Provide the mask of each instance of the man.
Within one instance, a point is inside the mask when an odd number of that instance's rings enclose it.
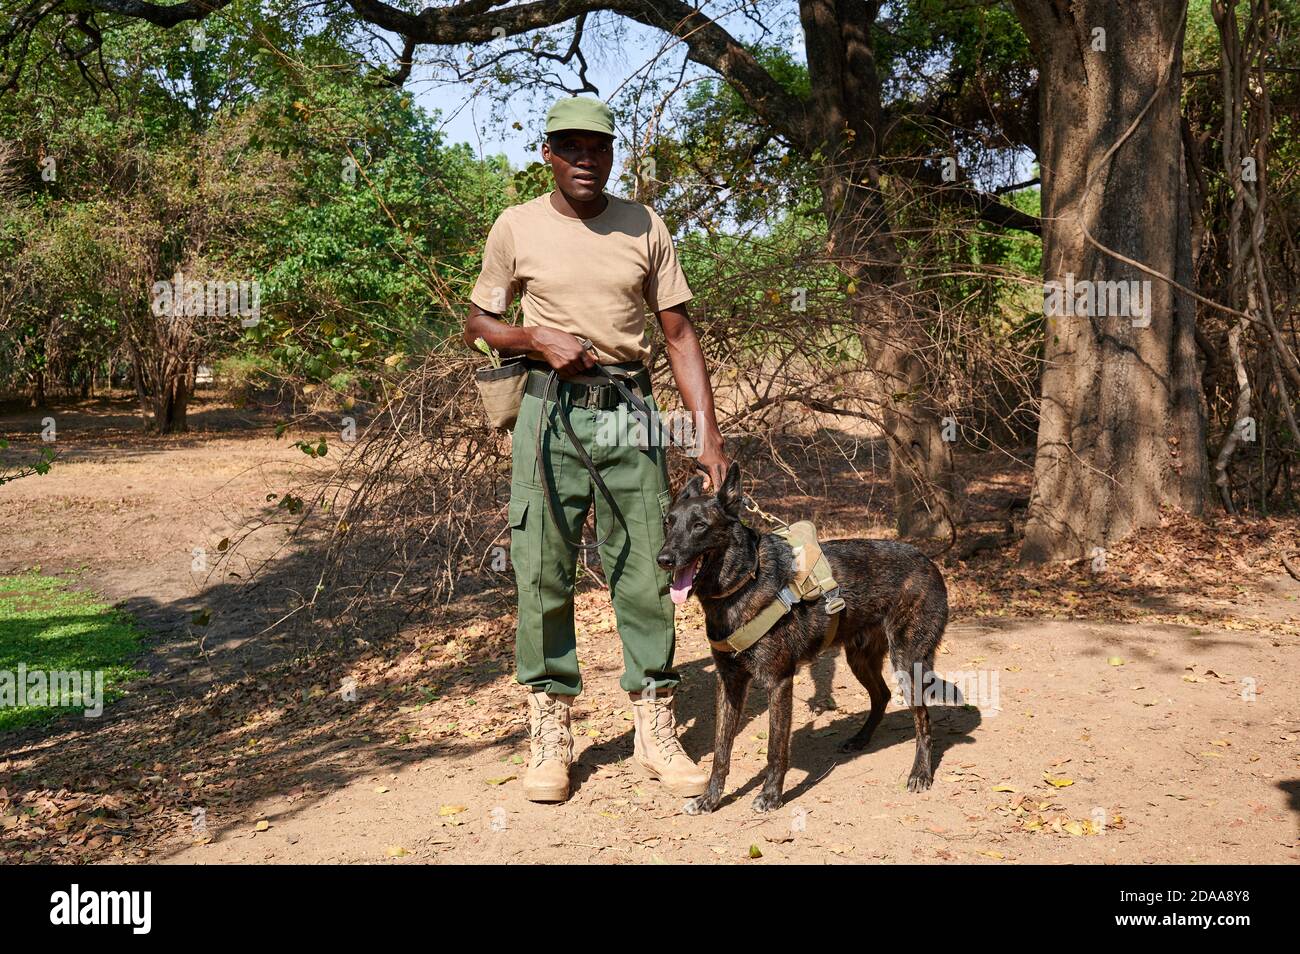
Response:
[[[518,587],[517,680],[529,688],[531,758],[522,787],[530,801],[567,800],[573,747],[569,706],[581,689],[573,617],[577,551],[583,524],[594,499],[601,557],[622,642],[625,670],[619,685],[628,692],[634,715],[634,757],[641,767],[679,796],[703,793],[708,777],[684,752],[677,737],[674,715],[674,610],[667,573],[656,565],[669,498],[666,451],[661,441],[608,440],[611,421],[635,419],[619,391],[591,372],[596,365],[631,375],[642,400],[657,415],[644,362],[649,354],[646,308],[658,315],[676,384],[696,425],[697,461],[715,487],[721,486],[727,464],[703,356],[685,306],[691,295],[664,222],[648,207],[604,192],[613,164],[614,125],[611,111],[597,99],[562,98],[549,110],[541,153],[554,175],[556,190],[503,212],[490,230],[463,334],[467,345],[480,337],[502,354],[526,354],[533,368],[512,437],[511,552]],[[606,500],[557,415],[564,414],[607,489]],[[514,296],[522,295],[522,326],[501,320]],[[551,400],[546,397],[545,382],[551,369],[560,377]],[[540,445],[537,435],[539,412],[545,414]]]

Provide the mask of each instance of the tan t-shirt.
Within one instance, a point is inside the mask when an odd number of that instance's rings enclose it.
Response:
[[[646,315],[689,301],[693,296],[678,262],[670,234],[660,217],[645,205],[609,195],[606,208],[599,215],[585,220],[564,216],[551,205],[550,193],[503,211],[492,226],[484,248],[482,269],[470,299],[485,311],[503,315],[516,295],[522,295],[523,325],[553,327],[592,340],[602,364],[648,359],[650,350]]]

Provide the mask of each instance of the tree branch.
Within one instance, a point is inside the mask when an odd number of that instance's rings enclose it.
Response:
[[[716,72],[734,88],[746,104],[782,135],[806,151],[809,147],[807,103],[781,86],[730,33],[695,7],[678,0],[538,0],[504,8],[502,0],[467,0],[414,13],[403,11],[381,0],[348,0],[349,5],[364,21],[403,37],[405,48],[398,69],[389,78],[401,82],[409,75],[409,56],[417,45],[477,44],[558,25],[596,11],[610,11],[678,38],[685,44],[689,59]],[[78,0],[85,10],[124,16],[167,28],[189,21],[199,21],[230,4],[231,0],[187,0],[167,6],[142,0]],[[9,47],[15,33],[27,37],[38,22],[59,9],[56,1],[29,15],[21,27],[0,38],[0,49]],[[20,43],[19,54],[25,53],[26,43]]]

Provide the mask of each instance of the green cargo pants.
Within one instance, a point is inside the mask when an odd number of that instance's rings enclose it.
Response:
[[[556,512],[567,524],[564,534],[576,541],[594,498],[598,534],[611,533],[599,552],[623,646],[624,672],[619,685],[629,692],[642,690],[652,681],[657,690],[673,688],[680,679],[672,667],[675,648],[674,606],[669,596],[669,573],[654,562],[664,540],[663,520],[670,501],[665,448],[651,439],[644,448],[629,440],[608,441],[611,432],[624,433],[608,419],[619,410],[597,410],[572,406],[572,385],[560,381],[557,392],[573,428],[625,518],[626,526],[615,518],[558,421],[556,402],[548,402],[542,451]],[[516,635],[517,682],[555,695],[577,695],[583,687],[576,653],[574,595],[578,549],[561,537],[543,498],[536,457],[536,431],[541,398],[525,393],[513,433],[511,497],[508,510],[511,533],[510,553],[518,589],[518,619]],[[646,403],[658,414],[653,398],[646,394]]]

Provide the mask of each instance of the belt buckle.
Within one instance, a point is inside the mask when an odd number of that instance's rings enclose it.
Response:
[[[845,604],[841,594],[841,589],[839,585],[825,592],[825,611],[826,615],[833,615],[843,609]]]
[[[582,407],[591,410],[608,410],[610,406],[608,399],[608,393],[614,389],[606,385],[586,385],[582,399]]]

